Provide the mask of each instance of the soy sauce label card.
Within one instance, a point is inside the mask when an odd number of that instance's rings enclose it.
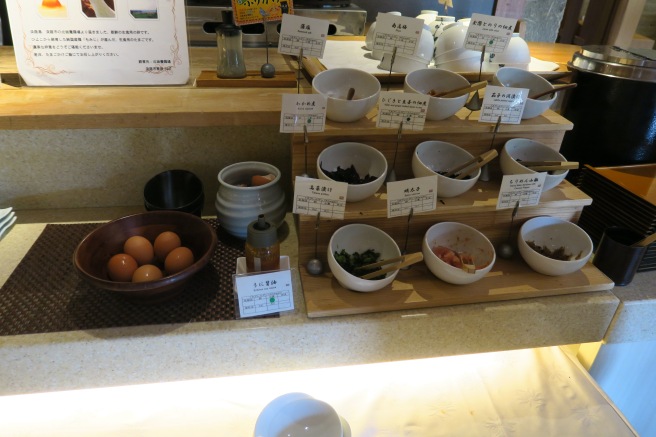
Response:
[[[378,108],[378,115],[376,125],[379,128],[391,128],[398,129],[402,121],[403,124],[402,129],[407,130],[420,131],[424,128],[430,96],[421,94],[411,93],[402,93],[385,91],[380,93]]]
[[[322,58],[325,50],[326,40],[328,34],[329,24],[328,20],[323,20],[296,15],[284,14],[282,19],[282,23],[279,37],[278,52],[284,54],[298,56],[302,47],[304,57],[311,57]]]
[[[294,309],[292,280],[291,274],[291,270],[276,270],[278,271],[265,272],[256,274],[242,275],[234,275],[234,284],[238,301],[240,317],[245,318],[285,311],[289,311]]]
[[[514,208],[515,204],[519,201],[521,207],[538,205],[539,201],[546,177],[546,172],[537,173],[514,175],[504,175],[502,181],[496,209],[503,209]]]
[[[373,44],[373,49],[389,53],[393,52],[395,46],[397,49],[397,54],[414,55],[418,50],[418,42],[422,32],[424,23],[421,19],[399,16],[387,13],[379,13],[377,16]]]
[[[473,13],[465,39],[465,49],[481,51],[484,46],[486,53],[499,53],[504,52],[509,43],[515,28],[517,21],[516,19]]]
[[[345,209],[348,183],[329,180],[306,178],[298,176],[295,179],[293,203],[293,213],[315,216],[320,213],[321,219],[326,218],[343,219]]]
[[[479,118],[479,122],[485,122],[496,123],[500,116],[502,123],[509,124],[520,124],[522,116],[528,95],[529,90],[522,88],[501,87],[490,85],[486,87],[481,112]]]
[[[400,216],[406,216],[411,213],[427,212],[435,210],[437,197],[436,196],[438,180],[436,175],[387,183],[387,192],[388,200],[387,204],[388,214],[388,218]]]
[[[280,132],[285,133],[304,132],[304,125],[308,132],[323,132],[325,127],[327,100],[325,96],[318,94],[282,94],[282,105],[280,125]]]

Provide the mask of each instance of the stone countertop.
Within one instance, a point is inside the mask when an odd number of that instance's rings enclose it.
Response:
[[[598,341],[603,338],[620,302],[611,291],[606,291],[482,304],[313,319],[307,317],[298,277],[295,273],[294,310],[275,318],[147,326],[0,337],[0,395],[52,391],[286,371],[526,348]],[[140,210],[133,208],[18,211],[18,222],[0,242],[0,284],[5,282],[47,223],[63,223],[110,220]],[[292,266],[297,265],[297,243],[292,214],[286,218],[291,231],[282,245],[281,252],[291,257]]]
[[[656,272],[638,272],[631,283],[626,286],[617,286],[611,291],[620,299],[620,304],[607,333],[604,339],[606,343],[643,342],[656,340],[656,326],[654,322],[656,318],[656,289],[655,285]]]

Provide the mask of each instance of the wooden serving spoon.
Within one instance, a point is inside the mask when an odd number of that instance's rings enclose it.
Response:
[[[353,88],[349,88],[347,95],[346,100],[350,100],[349,101],[353,99],[355,93],[355,89]]]
[[[469,94],[470,92],[479,90],[487,85],[487,81],[481,81],[462,87],[448,91],[438,92],[440,93],[428,94],[432,97],[450,98],[457,97],[465,94]]]

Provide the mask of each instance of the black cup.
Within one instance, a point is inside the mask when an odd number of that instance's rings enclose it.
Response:
[[[630,229],[621,227],[609,227],[604,231],[592,263],[611,279],[616,285],[621,286],[629,284],[632,280],[638,268],[647,249],[647,246],[639,247],[632,247],[633,244],[641,240],[644,236],[639,233]]]
[[[144,188],[144,205],[147,211],[165,210],[181,211],[201,216],[204,203],[204,194],[202,181],[192,172],[185,170],[169,170],[158,174],[150,179],[146,184]]]

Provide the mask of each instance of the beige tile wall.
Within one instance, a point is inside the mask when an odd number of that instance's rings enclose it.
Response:
[[[290,188],[290,137],[279,133],[277,126],[230,127],[54,130],[0,131],[0,207],[12,205],[17,209],[39,209],[143,205],[142,190],[145,183],[152,176],[167,169],[182,168],[195,172],[203,181],[206,195],[206,204],[213,209],[213,199],[218,188],[217,175],[222,168],[231,163],[249,160],[267,161],[281,169],[286,190]]]

